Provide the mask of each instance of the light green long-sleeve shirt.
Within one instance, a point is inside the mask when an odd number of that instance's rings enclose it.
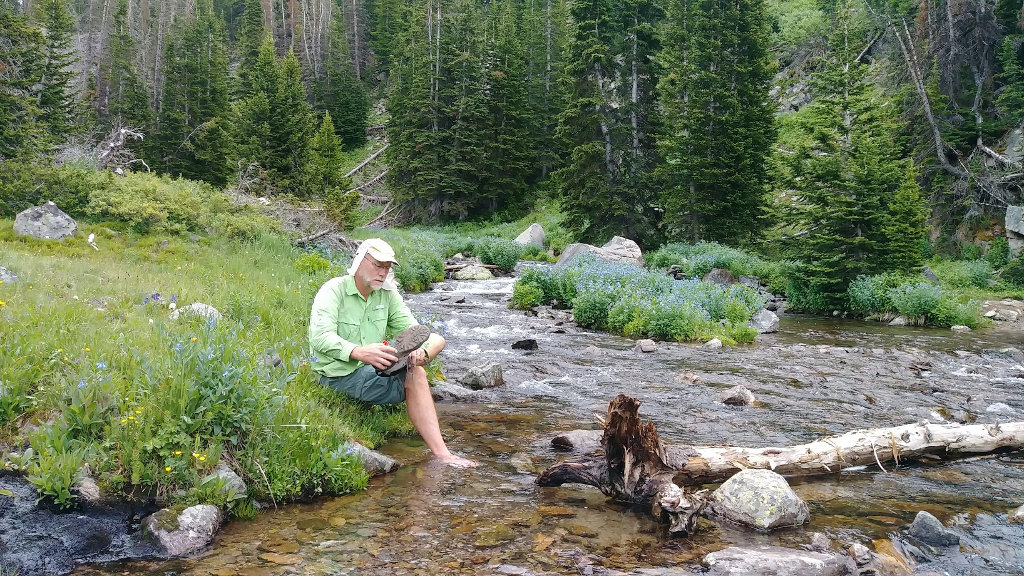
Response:
[[[384,289],[373,291],[365,300],[359,292],[351,275],[329,279],[318,291],[312,305],[308,335],[312,367],[317,373],[330,377],[344,376],[356,370],[363,363],[349,358],[352,350],[358,346],[383,342],[388,329],[395,335],[416,322],[415,318],[397,291]]]

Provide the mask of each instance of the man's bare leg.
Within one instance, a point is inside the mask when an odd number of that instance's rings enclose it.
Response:
[[[411,421],[433,454],[440,462],[457,467],[476,467],[478,463],[451,453],[447,447],[441,434],[437,415],[425,370],[422,366],[409,366],[405,383],[407,411]]]

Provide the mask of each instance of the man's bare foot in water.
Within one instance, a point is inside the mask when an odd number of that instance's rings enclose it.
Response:
[[[474,468],[480,465],[478,462],[450,453],[444,456],[436,455],[434,457],[437,462],[447,466],[458,468]]]

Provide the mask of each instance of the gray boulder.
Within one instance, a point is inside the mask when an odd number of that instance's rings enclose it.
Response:
[[[197,302],[171,311],[169,318],[173,321],[183,316],[194,315],[209,320],[218,320],[222,317],[217,309],[212,306],[203,303]]]
[[[196,505],[184,509],[178,514],[169,509],[163,509],[145,518],[142,523],[143,531],[154,538],[166,551],[169,556],[183,556],[200,550],[210,543],[223,521],[223,515],[217,507],[210,505]]]
[[[737,283],[737,279],[728,269],[720,268],[713,268],[703,276],[702,281],[720,286],[727,287]]]
[[[909,535],[920,541],[933,546],[951,546],[960,544],[960,537],[955,533],[945,528],[941,522],[934,516],[926,511],[919,511],[913,522],[908,530]]]
[[[220,478],[222,491],[226,494],[232,492],[235,494],[244,495],[247,491],[247,486],[242,478],[223,462],[219,462],[208,477]]]
[[[575,453],[586,454],[593,452],[601,448],[601,441],[603,434],[603,430],[581,430],[577,429],[555,436],[551,441],[551,445],[558,449],[565,450],[569,450]]]
[[[75,235],[78,229],[77,222],[61,210],[52,202],[48,201],[45,205],[29,208],[17,214],[14,223],[14,233],[31,236],[38,238],[62,240]]]
[[[727,390],[722,391],[716,395],[716,401],[720,402],[727,405],[742,406],[746,406],[753,405],[755,401],[754,395],[745,387],[741,385],[737,385]]]
[[[516,237],[514,241],[520,244],[527,245],[533,245],[544,246],[545,242],[545,234],[542,226],[538,223],[532,223],[529,227]]]
[[[717,515],[734,522],[761,530],[768,531],[778,528],[800,526],[809,520],[809,510],[807,504],[799,498],[782,476],[772,471],[763,469],[745,469],[734,475],[717,489],[712,495],[711,511]]]
[[[452,276],[454,279],[463,281],[472,280],[484,280],[491,279],[494,277],[491,271],[481,266],[471,265],[454,272]]]
[[[444,381],[440,381],[431,386],[431,392],[435,402],[446,401],[457,401],[468,400],[474,397],[476,392],[463,386]]]
[[[657,344],[654,340],[650,339],[641,339],[636,342],[634,349],[640,352],[647,353],[651,353],[657,351]]]
[[[12,283],[18,280],[18,276],[9,270],[0,265],[0,282],[7,282]]]
[[[360,461],[366,471],[371,477],[390,473],[401,466],[396,460],[353,441],[348,441],[343,446],[344,451],[348,454],[354,454]]]
[[[466,374],[457,379],[459,383],[473,390],[479,390],[497,387],[504,384],[501,365],[497,363],[492,363],[487,365],[470,368]]]
[[[1007,206],[1004,223],[1006,232],[1006,236],[1012,253],[1015,255],[1019,254],[1024,247],[1024,206],[1012,206]]]
[[[838,554],[792,549],[774,546],[744,547],[733,546],[707,555],[702,562],[708,569],[704,576],[845,576],[857,574],[856,566],[851,558]]]
[[[778,316],[773,312],[763,309],[753,315],[749,322],[749,326],[755,328],[760,333],[773,333],[778,332],[780,320]]]
[[[558,266],[565,265],[581,254],[591,253],[603,260],[615,263],[627,263],[642,267],[644,264],[642,251],[634,241],[617,236],[600,248],[587,244],[575,243],[568,246],[564,249],[555,265]]]
[[[723,345],[722,341],[717,337],[705,342],[702,346],[702,348],[711,349],[722,349]]]
[[[1024,504],[1008,514],[1008,519],[1011,524],[1019,524],[1024,523]]]

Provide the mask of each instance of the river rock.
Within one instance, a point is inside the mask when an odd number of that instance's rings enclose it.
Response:
[[[730,389],[719,392],[716,396],[716,401],[727,405],[740,406],[749,406],[754,404],[755,398],[753,394],[745,387],[741,385],[737,385]]]
[[[1010,512],[1008,516],[1008,519],[1011,524],[1019,524],[1024,523],[1024,504],[1018,508]]]
[[[554,437],[551,441],[551,445],[556,448],[564,450],[570,450],[576,453],[587,454],[595,451],[601,448],[601,439],[603,435],[603,430],[573,430]]]
[[[532,223],[529,227],[516,237],[514,241],[520,244],[527,245],[534,245],[543,246],[545,243],[545,234],[542,226],[538,223]]]
[[[702,345],[703,348],[712,349],[722,349],[723,345],[722,341],[718,338],[713,338],[707,342]]]
[[[642,339],[637,341],[634,347],[634,350],[645,353],[651,353],[657,351],[657,344],[654,340],[650,339]]]
[[[972,329],[965,325],[955,325],[950,328],[952,332],[957,333],[968,333],[972,331]]]
[[[708,283],[726,287],[730,286],[737,283],[735,276],[728,269],[720,268],[713,268],[703,276],[702,281]]]
[[[219,462],[213,469],[208,477],[215,477],[220,479],[221,483],[221,491],[228,496],[232,493],[239,495],[244,495],[247,491],[247,486],[243,479],[236,473],[224,462]]]
[[[512,349],[523,350],[535,350],[539,349],[536,339],[524,339],[514,342],[511,346]]]
[[[451,383],[444,381],[435,383],[431,387],[431,392],[435,402],[448,401],[462,401],[471,399],[475,396],[475,391],[460,385]]]
[[[205,303],[197,302],[171,311],[169,318],[176,321],[179,317],[193,315],[208,320],[218,321],[222,316],[217,309]]]
[[[576,257],[582,254],[591,253],[603,260],[615,263],[629,263],[643,268],[644,264],[642,251],[634,241],[622,237],[616,236],[600,248],[587,244],[578,243],[570,244],[564,249],[555,265],[562,266],[567,264]]]
[[[908,325],[908,321],[905,317],[901,316],[897,316],[891,320],[888,324],[890,326],[895,326],[899,327]]]
[[[934,516],[926,511],[919,511],[913,522],[908,530],[909,535],[920,541],[933,546],[951,546],[959,544],[960,538],[957,534],[944,527],[942,523]]]
[[[778,528],[800,526],[809,520],[809,510],[807,504],[799,498],[781,475],[767,469],[746,469],[737,473],[719,487],[712,495],[711,511],[731,521],[758,529],[768,531]]]
[[[778,316],[774,313],[765,309],[762,309],[753,315],[748,325],[756,329],[760,334],[778,332],[780,320]]]
[[[470,368],[463,376],[458,379],[459,383],[473,390],[481,390],[487,388],[492,388],[500,386],[504,384],[501,365],[497,363],[492,363],[487,365]]]
[[[709,569],[703,576],[846,576],[857,573],[855,564],[851,558],[835,554],[792,549],[774,546],[742,547],[733,546],[707,555],[703,560],[703,565]]]
[[[354,455],[359,459],[362,464],[364,469],[371,477],[390,473],[398,469],[400,465],[396,460],[369,448],[355,441],[348,441],[342,447],[345,453]]]
[[[42,205],[29,208],[17,214],[15,220],[13,228],[14,232],[21,235],[26,235],[38,238],[62,240],[75,235],[78,229],[77,222],[57,207],[51,200]]]
[[[167,552],[170,556],[183,556],[199,550],[208,545],[220,527],[223,517],[221,511],[215,506],[205,504],[188,507],[177,514],[169,509],[163,509],[145,518],[142,524],[143,531],[153,537]]]
[[[494,276],[490,270],[481,266],[471,265],[454,272],[452,276],[454,279],[463,281],[482,280],[486,280],[494,278]]]
[[[0,266],[0,282],[7,282],[12,283],[18,280],[18,276],[9,270],[2,266]]]

